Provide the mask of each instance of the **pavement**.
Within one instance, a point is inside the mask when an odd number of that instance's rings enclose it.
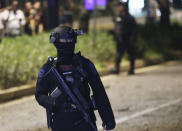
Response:
[[[122,73],[119,75],[110,75],[102,77],[102,80],[105,86],[106,90],[111,102],[116,119],[117,125],[115,131],[182,131],[182,61],[174,61],[158,65],[139,69],[136,70],[136,75],[132,76],[128,76],[127,73]],[[34,96],[23,97],[23,98],[5,103],[0,104],[0,131],[48,131],[46,124],[46,114],[44,109],[35,102]],[[100,130],[101,121],[96,111],[97,119],[97,124]]]

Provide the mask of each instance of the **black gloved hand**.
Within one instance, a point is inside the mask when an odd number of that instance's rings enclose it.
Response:
[[[105,130],[111,130],[115,128],[116,124],[117,123],[106,122],[108,123],[103,123],[102,125]]]

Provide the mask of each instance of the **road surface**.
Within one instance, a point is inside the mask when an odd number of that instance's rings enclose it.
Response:
[[[113,131],[182,131],[182,61],[176,61],[163,64],[156,66],[148,67],[136,70],[136,75],[132,76],[127,76],[125,72],[119,75],[110,75],[101,78],[105,86],[113,108],[116,119],[117,125],[116,129]],[[33,96],[29,96],[20,99],[8,102],[9,103],[0,104],[0,131],[48,131],[46,127],[46,119],[45,110],[37,104]],[[100,130],[101,121],[97,113],[97,123]]]

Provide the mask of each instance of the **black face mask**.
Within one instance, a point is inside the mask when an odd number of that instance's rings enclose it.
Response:
[[[58,62],[62,64],[71,64],[72,59],[74,55],[75,46],[77,39],[77,35],[80,35],[84,33],[80,30],[74,30],[70,27],[59,27],[53,32],[52,33],[50,37],[50,42],[53,43],[57,50],[57,52]]]
[[[66,43],[62,44],[64,43],[56,43],[54,44],[57,50],[57,52],[58,62],[62,64],[71,64],[72,59],[74,55],[75,44]]]

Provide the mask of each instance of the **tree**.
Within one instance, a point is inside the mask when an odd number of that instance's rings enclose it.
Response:
[[[167,0],[155,0],[158,2],[160,11],[161,12],[160,23],[162,26],[169,26],[170,24],[170,16],[169,1]]]

